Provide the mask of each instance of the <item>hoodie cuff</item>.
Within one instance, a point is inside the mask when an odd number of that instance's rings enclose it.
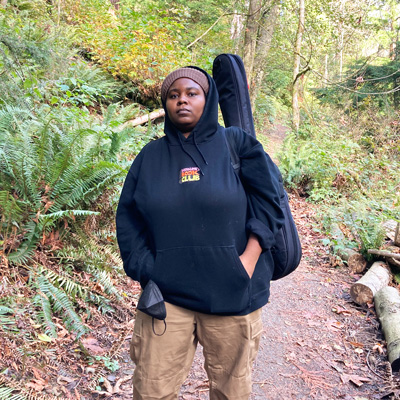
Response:
[[[256,235],[260,245],[264,251],[269,249],[274,246],[275,242],[275,238],[271,230],[263,223],[259,220],[255,218],[250,218],[246,224],[246,229],[247,231]]]

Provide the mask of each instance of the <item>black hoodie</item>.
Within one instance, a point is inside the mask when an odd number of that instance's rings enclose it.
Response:
[[[238,128],[229,128],[236,137],[241,161],[241,175],[245,188],[233,169],[224,135],[226,130],[218,124],[218,93],[213,79],[207,74],[210,86],[202,116],[187,140],[171,122],[166,112],[165,129],[166,136],[147,144],[137,156],[127,176],[121,195],[117,213],[117,236],[126,274],[144,286],[150,278],[157,283],[166,301],[185,308],[205,313],[227,315],[245,315],[267,303],[269,295],[269,284],[273,271],[273,261],[269,250],[274,243],[274,235],[283,223],[283,214],[279,205],[278,177],[270,173],[274,170],[271,161],[258,141]],[[251,280],[238,257],[245,249],[249,233],[255,233],[263,250]]]

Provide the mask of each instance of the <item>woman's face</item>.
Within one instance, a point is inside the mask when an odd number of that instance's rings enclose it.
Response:
[[[187,137],[197,124],[203,113],[206,99],[203,89],[194,81],[188,78],[180,78],[175,81],[168,90],[166,101],[166,107],[168,115],[172,123]]]

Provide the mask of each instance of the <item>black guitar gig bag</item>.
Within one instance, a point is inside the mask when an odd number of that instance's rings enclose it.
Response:
[[[217,87],[219,95],[219,102],[224,121],[226,127],[233,126],[239,127],[252,136],[256,137],[253,119],[247,80],[243,62],[238,55],[230,54],[221,54],[215,58],[213,65],[213,77]],[[275,164],[275,173],[279,176],[280,188],[280,204],[285,217],[284,225],[278,232],[275,238],[276,242],[274,247],[271,250],[274,261],[274,271],[272,279],[275,280],[282,278],[295,270],[299,264],[302,256],[302,250],[298,234],[289,205],[288,196],[284,188],[281,173]],[[234,136],[227,131],[226,138],[231,157],[232,165],[239,176],[240,168],[240,160],[238,154]]]

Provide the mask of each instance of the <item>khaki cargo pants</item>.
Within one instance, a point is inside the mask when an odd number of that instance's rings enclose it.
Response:
[[[202,345],[205,359],[205,367],[209,380],[211,400],[247,400],[251,392],[251,371],[253,362],[256,356],[262,331],[261,308],[246,316],[221,316],[209,315],[191,311],[166,303],[167,315],[167,327],[164,335],[158,336],[153,333],[152,318],[138,310],[131,345],[131,357],[136,365],[133,380],[133,400],[170,400],[177,399],[180,388],[187,376],[193,361],[196,348],[198,342]],[[164,330],[164,321],[154,320],[154,331],[161,334]]]

